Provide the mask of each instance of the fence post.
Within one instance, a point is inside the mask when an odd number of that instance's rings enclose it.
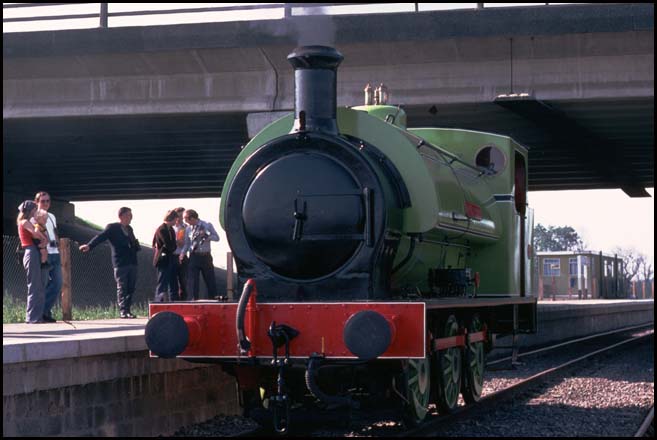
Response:
[[[542,272],[540,264],[539,263],[538,272],[538,298],[539,300],[543,300],[544,292],[543,279]]]
[[[101,28],[107,28],[108,26],[108,3],[100,3],[100,22],[99,24]]]
[[[62,318],[64,321],[68,321],[72,320],[72,304],[71,281],[71,269],[70,246],[70,239],[66,238],[60,238],[60,244],[59,248],[60,252],[62,271],[62,293],[61,291],[62,299]]]
[[[596,278],[594,277],[592,277],[591,284],[591,298],[596,298]],[[599,298],[599,294],[597,297]]]

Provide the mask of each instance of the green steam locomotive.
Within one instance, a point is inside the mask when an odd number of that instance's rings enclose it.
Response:
[[[375,401],[401,405],[407,424],[419,424],[426,416],[430,402],[447,412],[454,410],[460,393],[468,403],[481,397],[486,351],[492,347],[493,335],[536,332],[536,299],[530,295],[531,212],[527,207],[527,150],[506,136],[466,130],[437,128],[407,128],[404,110],[387,104],[385,87],[365,88],[366,106],[338,109],[336,99],[337,70],[343,57],[336,49],[323,46],[297,47],[288,57],[295,70],[295,112],[266,126],[243,149],[230,170],[222,192],[220,218],[235,260],[242,293],[236,300],[152,304],[146,337],[152,355],[218,363],[237,378],[241,399],[248,413],[264,411],[272,416],[277,431],[285,432],[290,421],[290,408],[296,405],[354,409]]]

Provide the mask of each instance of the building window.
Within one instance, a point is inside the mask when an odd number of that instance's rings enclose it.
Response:
[[[577,259],[576,257],[574,258],[569,258],[569,275],[573,276],[577,276],[578,274],[577,267],[578,267],[577,263]]]
[[[614,277],[614,268],[613,261],[609,261],[609,260],[605,262],[604,267],[604,275],[610,277]]]
[[[543,261],[543,276],[560,276],[560,259],[553,259],[545,258]]]

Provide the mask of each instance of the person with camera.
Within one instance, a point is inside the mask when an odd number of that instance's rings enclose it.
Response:
[[[61,296],[61,292],[63,283],[61,259],[58,247],[59,237],[57,226],[57,221],[55,215],[49,212],[52,203],[50,194],[44,191],[39,191],[35,196],[34,200],[39,209],[47,212],[47,216],[45,225],[49,239],[46,248],[48,255],[46,268],[49,274],[43,276],[48,280],[45,289],[45,301],[43,319],[46,322],[52,323],[57,321],[52,314],[52,309],[57,301]]]
[[[153,265],[157,270],[158,275],[155,296],[155,302],[159,302],[170,301],[176,299],[178,294],[178,289],[176,273],[176,257],[174,253],[176,249],[176,236],[173,228],[177,215],[175,209],[167,212],[162,225],[159,226],[155,232],[152,243],[154,251]]]
[[[215,229],[211,223],[200,220],[197,212],[192,209],[187,209],[184,214],[184,220],[189,224],[185,238],[185,244],[181,253],[180,260],[182,260],[184,255],[189,251],[188,296],[190,292],[195,300],[199,299],[199,272],[202,272],[208,291],[208,296],[211,300],[217,296],[217,291],[215,279],[213,260],[211,254],[210,241],[219,241],[219,236]]]
[[[44,285],[42,281],[40,252],[34,240],[46,240],[46,238],[42,233],[35,229],[30,220],[38,209],[37,204],[30,200],[26,200],[18,207],[19,213],[17,219],[18,234],[20,241],[20,249],[24,254],[22,260],[23,266],[26,272],[27,282],[27,290],[26,323],[30,324],[47,322],[43,319],[44,313],[45,296],[44,293]]]
[[[114,275],[117,285],[117,300],[121,318],[137,318],[130,311],[132,300],[132,296],[135,290],[137,275],[137,252],[141,250],[139,243],[135,236],[130,223],[133,217],[131,209],[126,207],[121,207],[118,212],[119,222],[108,224],[103,232],[95,236],[86,244],[80,246],[79,250],[84,253],[89,251],[101,243],[108,240],[111,246]]]

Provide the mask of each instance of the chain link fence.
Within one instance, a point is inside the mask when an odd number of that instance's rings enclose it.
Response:
[[[81,243],[70,239],[72,303],[74,307],[117,306],[116,284],[113,273],[110,246],[106,243],[102,244],[85,254],[78,250]],[[20,241],[18,237],[3,235],[3,293],[17,300],[25,301],[27,297],[27,284],[25,271],[16,251]],[[138,261],[138,274],[136,287],[132,302],[134,306],[141,305],[147,305],[148,301],[153,299],[157,281],[157,270],[152,266],[153,248],[141,244],[141,251],[137,253]],[[215,269],[218,291],[220,295],[225,290],[225,272]],[[207,298],[207,289],[203,281],[200,281],[200,298]]]
[[[105,242],[84,255],[78,248],[82,243],[70,240],[72,302],[75,307],[102,306],[116,306],[116,282],[114,278],[113,271],[110,246]],[[3,294],[22,300],[27,297],[27,288],[25,271],[17,256],[16,249],[20,242],[19,237],[9,236],[3,236]],[[137,254],[139,271],[136,290],[133,296],[133,304],[147,304],[149,299],[153,298],[156,285],[156,273],[152,265],[153,250],[142,245],[142,250]]]

